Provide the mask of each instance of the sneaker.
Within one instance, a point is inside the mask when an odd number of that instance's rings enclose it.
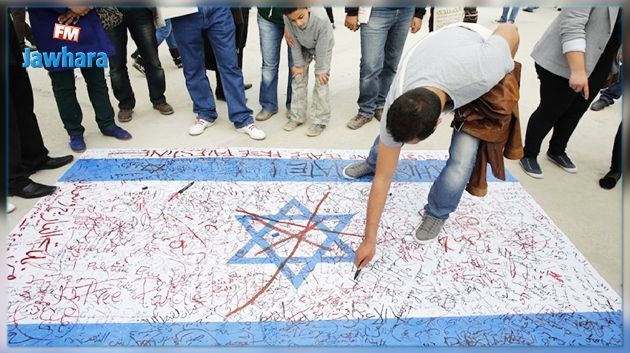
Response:
[[[119,122],[121,122],[122,123],[131,121],[132,119],[133,110],[131,109],[129,109],[121,108],[118,113],[117,117]]]
[[[182,57],[176,57],[178,58],[173,58],[173,61],[177,68],[183,68],[183,64],[181,58]]]
[[[505,19],[501,18],[499,19],[497,19],[492,22],[496,23],[506,23],[507,21]]]
[[[113,137],[120,140],[128,140],[132,138],[132,136],[130,133],[118,126],[114,125],[111,129],[105,131],[101,131],[102,134],[106,136]]]
[[[368,175],[374,174],[374,169],[365,161],[359,161],[350,164],[345,167],[342,172],[343,176],[349,179],[357,179],[362,177]]]
[[[142,74],[145,75],[145,70],[144,66],[140,63],[140,60],[136,59],[132,65],[132,66]]]
[[[172,106],[165,102],[161,102],[163,103],[154,104],[152,108],[158,110],[160,114],[165,115],[170,115],[174,113]]]
[[[534,178],[541,179],[544,177],[542,170],[535,157],[524,157],[518,162],[526,174]]]
[[[383,108],[376,108],[374,112],[374,118],[378,121],[380,121],[382,116],[383,110]]]
[[[326,125],[320,124],[311,124],[307,130],[306,135],[310,137],[314,137],[318,136],[323,132],[326,127]]]
[[[599,111],[603,109],[612,104],[613,103],[611,103],[604,99],[600,98],[591,105],[590,109],[594,111]]]
[[[264,131],[256,127],[256,125],[252,123],[248,125],[241,128],[237,128],[236,131],[244,133],[250,136],[252,139],[257,140],[261,140],[265,139],[266,135]]]
[[[416,242],[422,245],[426,244],[430,242],[438,236],[446,220],[433,217],[425,212],[422,221],[421,225],[416,229],[414,238]]]
[[[577,172],[577,168],[573,163],[566,153],[565,153],[558,155],[551,154],[550,152],[547,152],[547,158],[555,164],[557,165],[567,172],[571,173],[575,173]]]
[[[367,117],[363,115],[360,112],[347,123],[347,127],[353,130],[355,130],[361,127],[372,120],[372,117]]]
[[[295,130],[298,126],[302,125],[302,123],[297,122],[293,120],[289,119],[283,128],[286,131],[291,131]]]
[[[86,149],[86,145],[84,140],[83,135],[73,135],[75,136],[70,136],[70,140],[69,145],[72,151],[79,153],[84,152]]]
[[[267,120],[277,113],[278,112],[268,112],[264,110],[261,110],[260,112],[256,114],[255,120],[258,121],[265,121]]]
[[[197,117],[195,123],[189,130],[189,135],[194,136],[200,135],[201,134],[209,127],[210,127],[215,124],[216,120],[211,122],[201,118]]]

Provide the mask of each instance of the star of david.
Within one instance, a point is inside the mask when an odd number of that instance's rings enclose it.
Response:
[[[315,214],[297,200],[293,198],[274,215],[260,215],[248,214],[235,216],[252,238],[227,262],[231,264],[264,264],[271,263],[275,264],[296,289],[300,286],[319,263],[329,263],[352,262],[354,257],[354,250],[339,237],[341,233],[353,217],[353,214],[329,214],[325,215]],[[300,237],[303,244],[309,244],[317,247],[311,256],[281,256],[276,249],[275,242],[269,242],[270,238],[281,242]],[[325,240],[320,244],[309,240],[309,234],[313,235],[315,231],[325,235]],[[257,246],[262,248],[265,256],[246,256]],[[302,231],[297,234],[287,232],[287,224],[301,227]],[[342,255],[326,255],[334,245],[341,250]],[[297,274],[286,264],[304,264]],[[264,224],[262,229],[257,230],[254,224],[259,225]],[[331,228],[326,223],[335,225]]]

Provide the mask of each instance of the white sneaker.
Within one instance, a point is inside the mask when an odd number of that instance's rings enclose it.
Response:
[[[206,120],[199,118],[197,118],[195,123],[189,130],[189,134],[192,136],[200,135],[201,134],[209,127],[215,124],[216,121],[210,122]]]
[[[257,140],[261,140],[265,139],[266,135],[264,131],[256,127],[256,125],[252,123],[248,125],[241,128],[236,129],[236,131],[248,134],[252,139]]]
[[[7,213],[10,213],[14,211],[16,207],[12,203],[8,202],[7,205]]]

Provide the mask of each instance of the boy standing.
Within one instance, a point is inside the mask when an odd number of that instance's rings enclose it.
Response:
[[[285,26],[293,38],[295,43],[291,50],[294,66],[291,67],[293,96],[288,120],[283,129],[290,132],[306,121],[307,105],[308,68],[312,60],[315,59],[315,74],[317,81],[314,86],[311,113],[313,120],[305,135],[313,137],[320,135],[330,120],[329,80],[331,59],[334,42],[332,27],[329,20],[311,15],[310,8],[305,7],[301,8],[287,8],[284,12]]]

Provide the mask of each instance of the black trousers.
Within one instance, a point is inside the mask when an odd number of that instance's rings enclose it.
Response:
[[[8,94],[9,116],[8,127],[9,139],[9,189],[21,189],[29,183],[29,176],[45,162],[48,156],[48,151],[45,147],[36,117],[33,111],[34,105],[32,87],[26,70],[21,65],[22,56],[12,23],[11,22],[9,37],[10,46],[9,61],[9,90]]]
[[[536,69],[540,83],[540,102],[538,107],[531,116],[527,126],[524,150],[525,157],[536,157],[540,152],[542,141],[553,128],[553,132],[549,145],[549,153],[557,155],[565,153],[568,142],[579,121],[601,89],[610,72],[613,61],[619,47],[612,39],[606,47],[589,78],[588,82],[590,95],[588,99],[584,99],[581,93],[577,93],[569,87],[569,80],[554,74],[536,64]]]
[[[612,153],[611,164],[610,170],[616,172],[622,172],[622,123],[620,123],[615,137]]]

